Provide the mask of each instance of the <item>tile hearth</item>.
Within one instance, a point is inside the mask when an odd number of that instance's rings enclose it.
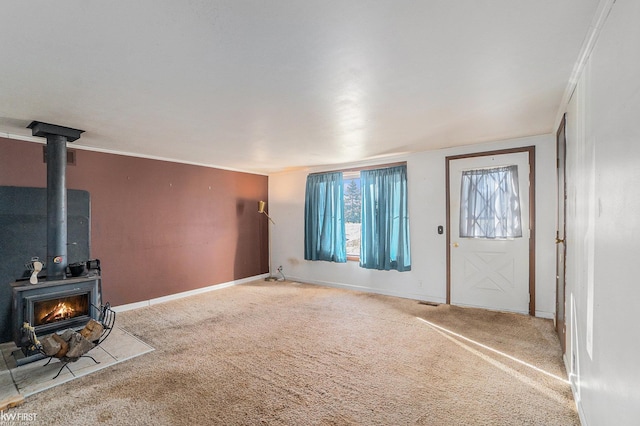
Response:
[[[0,344],[1,355],[0,360],[0,404],[7,401],[18,400],[105,368],[152,351],[155,349],[129,333],[116,326],[109,337],[97,347],[91,350],[87,355],[91,355],[100,364],[96,364],[89,358],[82,358],[75,362],[68,364],[69,369],[64,368],[56,379],[52,379],[61,367],[61,362],[53,360],[46,366],[47,359],[40,360],[21,366],[16,366],[12,353],[17,348],[13,342]]]

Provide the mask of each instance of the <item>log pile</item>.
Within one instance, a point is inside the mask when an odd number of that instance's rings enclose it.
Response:
[[[61,334],[55,333],[42,339],[41,342],[43,352],[48,356],[52,356],[58,358],[63,358],[71,360],[75,360],[95,347],[95,343],[100,337],[104,329],[100,323],[92,319],[87,324],[79,333],[69,328]]]

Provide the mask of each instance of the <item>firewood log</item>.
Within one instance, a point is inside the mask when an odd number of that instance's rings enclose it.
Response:
[[[69,345],[69,349],[66,354],[66,357],[75,359],[83,355],[93,348],[95,345],[91,342],[86,339],[79,333],[75,333],[70,340]]]
[[[69,344],[65,341],[58,335],[55,333],[53,334],[52,335],[53,339],[55,339],[57,343],[59,343],[61,347],[59,351],[54,355],[56,358],[60,358],[64,357],[67,353],[69,348]]]
[[[102,324],[92,319],[86,324],[86,325],[80,332],[81,335],[91,342],[94,342],[99,339],[103,332],[104,328]]]
[[[50,356],[55,356],[61,348],[61,344],[52,336],[54,335],[50,335],[44,338],[43,338],[41,342],[43,351],[44,351],[45,355]]]

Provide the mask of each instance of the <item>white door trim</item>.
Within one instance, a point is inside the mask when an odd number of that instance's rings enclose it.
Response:
[[[446,275],[446,303],[451,304],[451,234],[450,211],[450,161],[464,158],[479,157],[524,152],[528,152],[529,164],[529,218],[530,228],[529,251],[529,291],[530,295],[529,306],[529,315],[535,316],[535,207],[535,146],[529,146],[525,147],[474,153],[445,157],[446,207],[446,266],[447,270]]]

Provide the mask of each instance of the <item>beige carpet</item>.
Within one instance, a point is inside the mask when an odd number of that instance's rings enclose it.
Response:
[[[36,413],[39,424],[85,425],[90,424],[205,425],[211,424],[330,425],[354,424],[377,425],[423,424],[428,425],[568,425],[580,424],[561,360],[560,348],[551,320],[446,306],[431,307],[411,300],[294,283],[269,283],[260,281],[119,314],[118,325],[155,347],[155,351],[33,396],[11,412]]]

